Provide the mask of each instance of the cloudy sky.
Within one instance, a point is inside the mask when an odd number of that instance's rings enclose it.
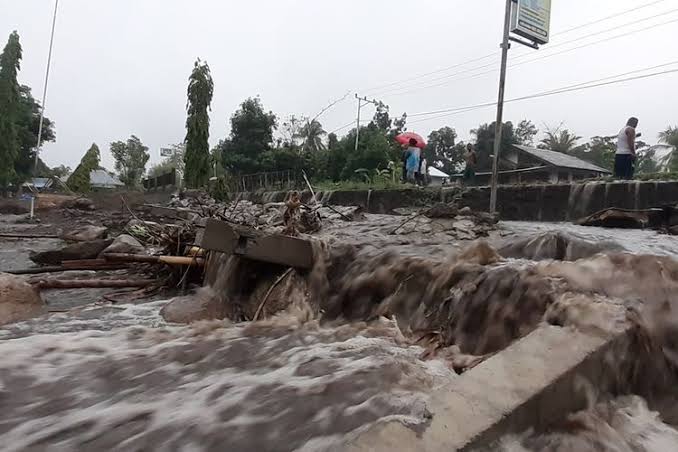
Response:
[[[320,118],[327,132],[339,128],[355,118],[354,92],[384,101],[395,115],[424,113],[496,101],[504,0],[190,0],[60,0],[46,113],[57,125],[57,142],[45,145],[43,159],[50,165],[76,165],[88,146],[95,141],[103,150],[105,167],[113,168],[108,145],[136,133],[151,150],[151,162],[159,161],[159,148],[184,139],[186,82],[197,56],[209,63],[215,83],[210,141],[212,145],[229,133],[228,118],[246,97],[259,95],[265,106],[283,118],[289,114],[313,116],[334,99],[351,94]],[[678,0],[553,0],[551,43],[536,51],[514,44],[510,53],[507,99],[565,87],[627,73],[624,78],[678,68]],[[594,135],[616,134],[630,114],[638,116],[645,140],[654,143],[658,132],[670,124],[678,125],[678,72],[596,88],[506,104],[506,120],[530,119],[542,130],[563,124],[586,139]],[[24,50],[20,82],[32,86],[37,99],[41,96],[54,0],[0,0],[0,37],[4,43],[11,30],[18,30]],[[493,120],[495,110],[491,106],[445,116],[438,114],[412,116],[409,128],[422,134],[446,125],[454,127],[462,139],[468,139],[470,129]],[[369,118],[374,110],[367,106],[362,113]]]

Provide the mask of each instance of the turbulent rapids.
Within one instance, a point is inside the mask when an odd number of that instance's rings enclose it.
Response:
[[[83,307],[3,327],[0,331],[0,397],[5,408],[0,415],[0,435],[4,450],[195,450],[310,451],[341,450],[374,424],[395,420],[418,433],[425,432],[434,414],[429,407],[437,392],[544,324],[599,334],[631,321],[636,332],[626,354],[608,357],[620,363],[619,391],[607,395],[582,382],[590,398],[589,409],[571,414],[545,431],[530,431],[502,438],[496,448],[507,451],[543,450],[564,451],[611,450],[616,451],[677,450],[674,368],[678,363],[678,322],[675,299],[678,289],[678,248],[668,239],[646,231],[641,250],[633,240],[615,241],[615,235],[594,228],[589,237],[571,229],[545,233],[527,224],[504,225],[502,233],[483,241],[447,244],[418,234],[406,239],[382,233],[393,228],[376,215],[338,231],[330,228],[316,248],[316,266],[307,273],[268,267],[253,268],[235,258],[224,258],[212,285],[183,300],[215,307],[223,320],[204,320],[182,327],[158,315],[171,309],[168,302]]]

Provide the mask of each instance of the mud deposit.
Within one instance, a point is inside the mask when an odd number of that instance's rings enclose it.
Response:
[[[327,226],[319,236],[337,246],[309,276],[309,285],[293,308],[257,322],[204,321],[187,326],[168,325],[158,314],[167,300],[137,305],[91,305],[0,328],[0,439],[3,450],[67,450],[314,451],[341,450],[353,438],[376,423],[395,419],[417,432],[425,431],[433,413],[427,409],[436,391],[543,323],[595,331],[626,320],[612,314],[620,306],[638,313],[638,323],[656,334],[663,347],[652,350],[662,362],[675,359],[674,308],[678,277],[678,247],[673,238],[643,231],[622,232],[564,226],[506,223],[488,238],[489,245],[469,247],[469,242],[453,240],[443,231],[390,234],[403,218],[369,215],[362,221]],[[593,391],[589,409],[569,416],[565,422],[546,432],[531,432],[503,438],[497,448],[507,451],[662,451],[678,449],[678,434],[669,401],[671,394],[660,394],[649,402],[637,396],[606,397]],[[506,260],[492,250],[545,232],[555,229],[586,244],[580,251],[609,240],[616,258],[588,255],[575,262],[556,262],[519,253]],[[2,253],[2,265],[24,258],[24,243]],[[54,308],[81,305],[63,294],[52,301]],[[243,304],[260,300],[258,296],[236,301]],[[662,255],[640,257],[622,252]],[[44,246],[36,241],[30,249]]]

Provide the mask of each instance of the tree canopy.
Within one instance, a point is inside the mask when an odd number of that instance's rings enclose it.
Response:
[[[198,59],[195,63],[189,81],[187,93],[187,105],[186,136],[185,140],[186,148],[184,156],[185,166],[184,176],[188,187],[195,188],[206,185],[210,176],[209,130],[210,121],[208,112],[212,101],[214,86],[209,67],[206,62],[202,62]]]
[[[20,105],[20,89],[17,79],[22,53],[18,32],[14,31],[10,35],[7,43],[0,57],[0,162],[0,189],[4,192],[16,174],[14,165],[19,155],[20,147],[18,128],[16,123],[19,115]]]
[[[427,145],[424,149],[424,155],[429,164],[437,166],[443,171],[449,174],[453,174],[457,172],[456,166],[463,161],[463,150],[456,145],[457,131],[451,127],[447,126],[433,131],[429,134]]]
[[[218,146],[223,154],[222,162],[225,167],[235,173],[251,173],[263,170],[261,158],[264,153],[272,148],[273,140],[273,134],[277,126],[277,116],[271,112],[265,112],[260,99],[256,97],[246,99],[232,116],[230,120],[231,124],[231,133],[229,138],[220,142]]]
[[[148,149],[137,136],[133,135],[125,142],[119,141],[111,143],[110,147],[111,153],[115,161],[115,168],[120,175],[120,180],[128,187],[135,188],[140,185],[141,178],[145,171],[145,167],[150,157]]]
[[[492,168],[492,159],[491,157],[494,153],[495,129],[495,122],[488,124],[482,124],[476,129],[474,129],[470,132],[476,137],[476,150],[478,162],[476,167],[480,170],[487,170]],[[509,150],[512,145],[520,144],[520,141],[515,134],[513,123],[509,121],[504,123],[502,127],[502,136],[501,141],[500,154]]]
[[[67,180],[66,184],[72,191],[80,193],[85,193],[90,191],[90,174],[92,170],[100,169],[100,151],[96,143],[93,143],[81,160],[79,164]]]
[[[37,172],[34,172],[35,158],[40,120],[41,106],[32,96],[30,87],[23,85],[20,88],[20,98],[16,122],[20,146],[19,153],[15,162],[15,168],[16,178],[18,182],[22,182],[28,179],[32,175],[39,177],[47,177],[51,175],[49,169],[39,159],[38,163]],[[48,117],[43,117],[42,139],[42,143],[51,142],[55,141],[56,135],[54,128],[54,124]]]
[[[554,130],[547,130],[545,137],[541,141],[538,147],[542,149],[546,149],[566,154],[571,154],[581,147],[577,142],[582,138],[569,130],[560,127]]]

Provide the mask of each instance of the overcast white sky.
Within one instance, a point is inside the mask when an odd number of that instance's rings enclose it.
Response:
[[[151,150],[151,162],[159,161],[159,148],[184,139],[186,82],[197,56],[209,62],[215,83],[210,145],[227,135],[230,115],[246,97],[260,95],[265,106],[283,118],[287,115],[315,115],[324,105],[350,91],[352,95],[320,118],[327,132],[344,125],[356,117],[354,92],[376,97],[390,105],[394,116],[495,101],[504,0],[224,0],[60,0],[46,115],[56,122],[57,142],[44,146],[43,159],[51,166],[63,163],[74,167],[90,144],[96,141],[104,154],[103,164],[112,170],[109,143],[136,133]],[[553,0],[552,41],[537,52],[514,44],[510,53],[509,65],[544,56],[542,60],[509,68],[507,99],[658,65],[678,60],[678,22],[659,25],[678,18],[678,0],[664,0],[643,8],[654,0]],[[670,124],[678,125],[678,73],[601,88],[507,104],[505,120],[531,119],[541,129],[562,123],[586,139],[594,135],[616,134],[630,115],[638,115],[645,140],[654,144],[658,131]],[[41,97],[54,0],[0,0],[0,37],[3,46],[11,30],[18,30],[24,50],[20,82],[32,86],[36,99]],[[409,128],[424,135],[446,124],[455,128],[462,139],[468,139],[470,129],[494,119],[493,107],[411,124]],[[379,91],[372,88],[465,62],[495,52],[493,57]],[[636,7],[631,13],[564,34],[558,32]],[[625,36],[551,57],[547,55],[621,35]],[[677,63],[650,72],[678,68]],[[403,94],[404,89],[430,87]],[[472,78],[467,77],[490,70],[487,74]],[[613,29],[587,38],[582,36]],[[365,118],[374,111],[366,107]]]

